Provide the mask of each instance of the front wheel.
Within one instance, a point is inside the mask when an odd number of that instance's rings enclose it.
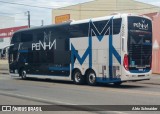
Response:
[[[87,76],[87,81],[88,85],[93,86],[97,85],[96,84],[96,75],[94,71],[90,70],[90,72],[89,70],[86,76]]]
[[[78,84],[83,84],[84,82],[84,77],[80,71],[81,70],[76,69],[73,73],[72,75],[73,77],[74,83],[80,85]]]
[[[21,79],[26,79],[26,74],[27,74],[25,69],[22,69],[20,73]]]

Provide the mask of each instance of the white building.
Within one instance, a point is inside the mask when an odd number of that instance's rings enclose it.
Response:
[[[15,22],[14,17],[4,16],[0,15],[0,29],[2,29],[13,27],[15,23],[14,20]],[[10,37],[5,37],[7,38],[0,38],[0,52],[1,54],[2,49],[10,44]],[[0,31],[1,33],[1,30]]]

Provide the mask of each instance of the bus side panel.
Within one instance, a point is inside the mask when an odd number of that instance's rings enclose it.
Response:
[[[89,67],[89,55],[86,56],[86,58],[84,58],[85,56],[85,51],[87,54],[87,51],[86,51],[88,47],[88,42],[89,38],[87,37],[81,37],[77,38],[70,38],[70,45],[74,47],[76,50],[76,51],[74,54],[73,51],[72,52],[73,55],[71,55],[75,57],[75,53],[77,53],[79,57],[80,58],[76,58],[74,64],[73,62],[72,68],[79,68],[77,69],[81,70],[83,76],[85,73],[85,72]],[[72,47],[70,47],[71,49],[72,50]]]

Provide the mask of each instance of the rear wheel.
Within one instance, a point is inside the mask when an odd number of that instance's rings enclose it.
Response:
[[[20,75],[22,79],[26,79],[26,74],[27,74],[25,69],[22,69],[20,73]]]
[[[81,70],[76,69],[73,73],[73,75],[72,73],[73,79],[75,84],[83,84],[84,82],[84,77],[80,71]]]
[[[91,71],[88,71],[86,77],[87,75],[87,81],[88,85],[93,86],[97,85],[96,84],[96,75],[94,71],[93,70],[89,70]]]

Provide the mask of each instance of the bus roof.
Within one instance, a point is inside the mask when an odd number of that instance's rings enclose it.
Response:
[[[71,21],[67,22],[66,22],[58,24],[47,25],[45,26],[35,27],[24,29],[22,29],[14,33],[15,34],[20,32],[24,32],[28,31],[37,30],[50,28],[59,27],[66,25],[72,25],[84,23],[87,23],[92,20],[94,22],[98,21],[103,20],[109,19],[113,17],[113,18],[117,18],[129,16],[134,16],[143,17],[148,19],[151,20],[149,17],[141,15],[138,15],[130,13],[121,13],[123,14],[119,13],[117,13],[112,15],[106,16],[93,18],[80,20],[69,22]]]
[[[66,25],[70,25],[70,22],[64,22],[66,23],[55,24],[42,26],[38,27],[34,27],[22,29],[15,32],[14,34],[22,32],[30,31],[35,30],[45,29],[49,28],[60,27]]]
[[[115,14],[114,12],[114,14],[107,16],[93,18],[81,20],[71,22],[71,25],[85,23],[87,23],[92,20],[93,22],[100,21],[112,18],[113,17],[114,18],[118,18],[130,16],[134,16],[148,18],[146,19],[152,20],[148,17],[143,15],[143,16],[142,15],[138,15],[131,13],[117,13]]]

